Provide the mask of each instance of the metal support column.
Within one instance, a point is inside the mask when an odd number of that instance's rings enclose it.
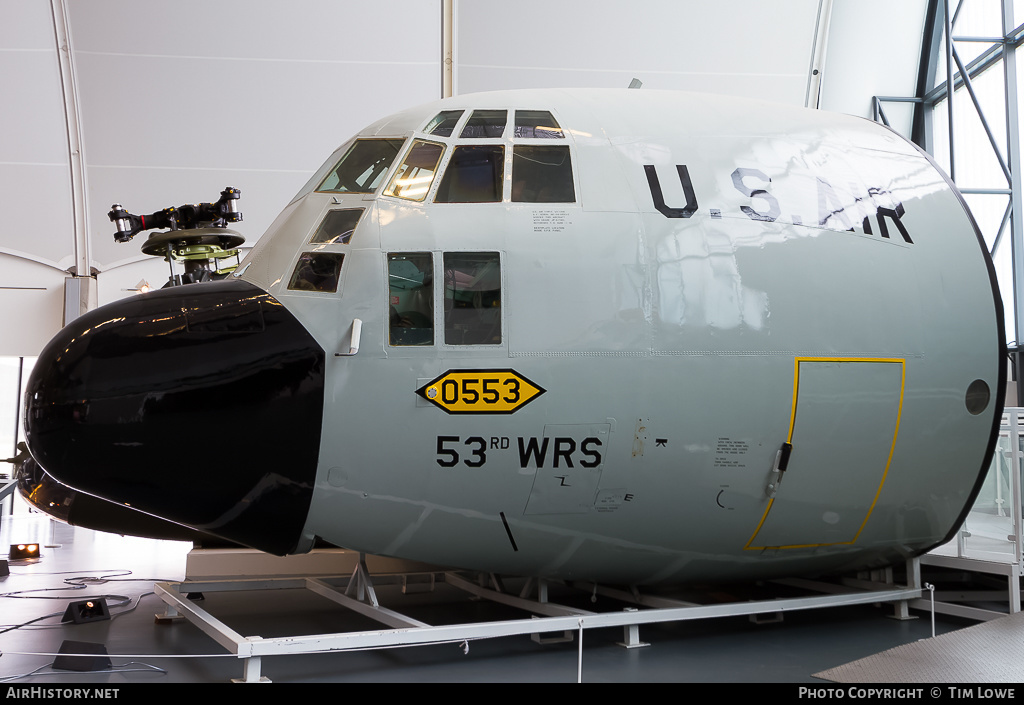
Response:
[[[820,105],[820,95],[828,41],[829,28],[832,11],[833,0],[819,0],[819,4],[816,23],[814,42],[805,98],[805,107],[818,109]]]
[[[1014,291],[1014,330],[1018,343],[1024,339],[1024,255],[1024,209],[1022,209],[1022,184],[1020,170],[1020,137],[1015,46],[1005,41],[1002,47],[1002,56],[1004,67],[1004,76],[1007,129],[1007,160],[1011,174],[1011,217],[1010,221],[1011,233]],[[1013,3],[1006,0],[1002,0],[1002,26],[1004,37],[1014,30]]]
[[[76,286],[70,288],[72,294],[70,310],[65,312],[65,323],[75,318],[96,305],[96,280],[91,277],[91,252],[88,230],[89,215],[84,151],[78,100],[74,56],[66,0],[51,0],[51,9],[53,20],[64,107],[70,172],[69,176],[71,188],[75,254],[75,263],[72,273],[78,281]]]
[[[955,85],[953,80],[954,74],[954,64],[952,54],[953,41],[952,36],[953,19],[949,9],[949,0],[943,0],[943,17],[945,24],[945,42],[947,99],[948,128],[949,140],[949,176],[952,181],[956,183],[955,169],[954,124],[953,105],[954,101]]]
[[[442,98],[452,97],[457,93],[456,74],[456,39],[455,35],[456,21],[456,13],[455,0],[443,0],[442,7]]]

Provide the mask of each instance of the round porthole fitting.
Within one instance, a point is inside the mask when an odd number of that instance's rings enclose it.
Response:
[[[970,414],[975,415],[981,414],[988,406],[990,399],[990,390],[988,384],[982,380],[978,379],[972,382],[968,387],[965,399],[965,404],[967,409]]]

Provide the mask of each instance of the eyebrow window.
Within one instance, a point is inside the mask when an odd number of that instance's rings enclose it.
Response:
[[[463,110],[452,110],[441,112],[431,120],[423,130],[424,133],[429,134],[446,137],[450,137],[456,125],[464,112]]]
[[[564,139],[564,133],[549,111],[529,110],[516,110],[514,136],[518,138]]]
[[[473,203],[500,202],[502,198],[504,167],[504,145],[467,145],[456,147],[446,169],[435,197],[435,203]]]
[[[318,252],[304,252],[299,258],[288,286],[289,290],[323,292],[329,293],[337,291],[344,255],[343,253]]]
[[[396,346],[433,345],[433,273],[432,255],[428,253],[388,253],[389,305],[389,345]]]
[[[333,210],[328,213],[310,239],[310,244],[349,244],[354,230],[364,210],[365,209],[343,209]]]
[[[564,203],[575,202],[575,196],[570,155],[568,146],[546,146],[516,145],[513,150],[512,187],[512,201],[534,203]]]
[[[507,110],[475,110],[461,132],[460,138],[501,138],[507,121]]]
[[[501,343],[501,275],[499,254],[495,252],[477,253],[445,253],[443,257],[444,271],[444,309],[445,343],[449,345],[497,345]]]
[[[403,144],[404,139],[362,139],[356,141],[329,174],[320,184],[316,191],[337,192],[372,193],[380,184]]]
[[[444,150],[443,145],[435,143],[416,140],[385,191],[385,195],[420,201],[424,199],[429,190]]]

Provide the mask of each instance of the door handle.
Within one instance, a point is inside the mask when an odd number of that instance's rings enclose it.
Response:
[[[350,340],[350,350],[347,352],[336,352],[334,356],[352,356],[357,354],[360,346],[361,330],[362,323],[361,319],[356,318],[352,321]]]
[[[765,492],[767,497],[772,498],[774,497],[786,471],[792,450],[792,444],[785,441],[777,452],[774,463]]]

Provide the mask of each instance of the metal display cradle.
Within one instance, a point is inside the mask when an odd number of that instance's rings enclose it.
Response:
[[[262,657],[455,643],[467,650],[473,641],[527,634],[540,643],[577,640],[577,680],[582,679],[583,635],[587,629],[622,628],[621,647],[635,648],[649,645],[640,640],[639,626],[659,623],[749,615],[754,622],[778,621],[789,611],[881,603],[895,603],[897,616],[906,616],[906,604],[922,595],[920,586],[901,586],[891,583],[892,570],[878,571],[870,579],[827,585],[805,581],[790,581],[799,594],[780,597],[768,588],[758,597],[708,604],[670,598],[657,594],[585,584],[567,584],[528,579],[514,591],[509,591],[501,578],[491,575],[470,575],[447,571],[374,574],[371,579],[365,556],[343,551],[356,560],[351,577],[276,577],[245,579],[190,580],[183,583],[156,583],[155,592],[166,604],[165,613],[156,615],[158,623],[184,618],[243,661],[243,676],[235,682],[270,682],[262,673]],[[196,593],[292,590],[308,590],[380,624],[380,628],[332,633],[264,637],[242,634],[189,598]],[[525,613],[522,618],[451,624],[430,624],[383,605],[376,592],[383,586],[399,586],[402,595],[434,590],[443,584],[468,598],[489,600]],[[549,600],[556,588],[560,595],[589,598],[590,610]],[[603,612],[594,604],[599,595],[602,599]]]
[[[935,593],[935,610],[941,613],[981,620],[990,620],[1007,615],[1006,611],[981,604],[1006,602],[1010,614],[1021,610],[1020,578],[1022,574],[1022,506],[1021,473],[1024,450],[1024,407],[1009,407],[1004,410],[998,443],[987,477],[971,511],[954,539],[918,558],[922,567],[932,566],[959,571],[965,575],[986,576],[1005,579],[1006,589],[1001,589],[995,584],[991,590],[959,590],[937,589]],[[924,607],[924,603],[912,603],[912,607]]]

